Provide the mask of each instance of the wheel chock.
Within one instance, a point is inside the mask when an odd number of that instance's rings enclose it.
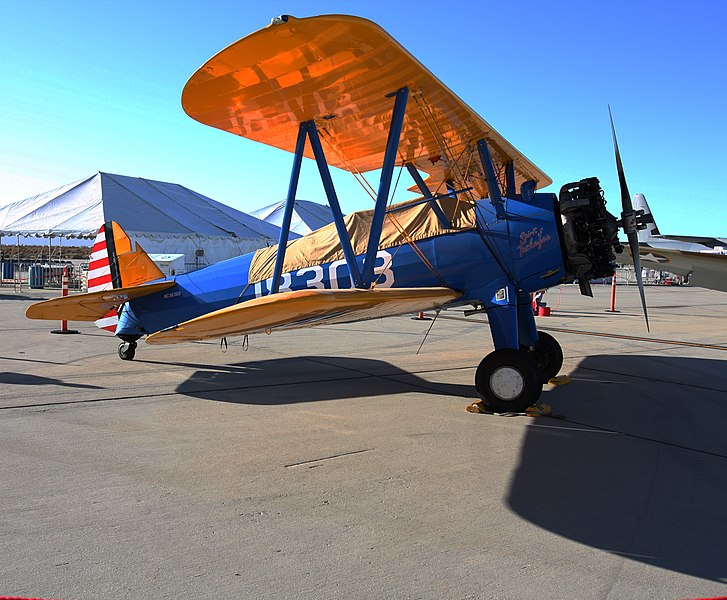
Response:
[[[472,413],[484,414],[500,416],[527,416],[531,417],[546,416],[552,416],[558,418],[563,418],[552,414],[552,409],[550,405],[543,403],[538,403],[527,408],[525,412],[520,413],[510,412],[497,412],[487,407],[487,406],[482,400],[471,404],[466,407],[465,411]]]
[[[532,417],[544,416],[548,416],[552,414],[552,409],[550,405],[543,403],[538,403],[534,405],[527,408],[525,412],[526,415]]]
[[[556,386],[565,385],[571,383],[572,379],[567,375],[562,375],[551,378],[549,381],[548,379],[548,384]]]

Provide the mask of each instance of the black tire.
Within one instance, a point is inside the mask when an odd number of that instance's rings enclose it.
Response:
[[[522,347],[535,362],[542,376],[541,379],[542,383],[546,383],[558,374],[563,364],[563,352],[561,346],[555,338],[547,333],[538,330],[538,340],[534,348]]]
[[[119,357],[123,360],[133,360],[135,356],[135,351],[137,346],[137,342],[123,342],[119,345],[118,352]]]
[[[499,349],[489,354],[483,359],[477,369],[475,377],[475,386],[480,397],[487,406],[496,412],[522,412],[536,403],[542,391],[541,373],[533,359],[525,351],[510,349]]]

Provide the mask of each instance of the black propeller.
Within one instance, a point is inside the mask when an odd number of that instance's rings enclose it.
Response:
[[[642,277],[642,273],[639,252],[637,211],[634,210],[625,177],[617,140],[611,109],[609,104],[609,112],[615,152],[616,162],[620,186],[622,206],[621,221],[621,226],[626,233],[634,265],[636,278],[640,296],[647,329],[647,331],[650,331]]]

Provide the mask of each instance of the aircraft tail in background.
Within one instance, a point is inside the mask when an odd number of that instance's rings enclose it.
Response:
[[[717,238],[690,236],[662,235],[657,227],[647,202],[643,194],[636,194],[633,198],[634,209],[644,211],[644,217],[642,221],[646,224],[646,228],[638,232],[640,263],[650,268],[689,277],[689,286],[702,287],[727,292],[727,251],[723,245],[724,238]]]
[[[644,195],[640,193],[633,196],[633,204],[634,210],[643,210],[644,217],[641,221],[646,224],[646,228],[638,231],[638,240],[642,243],[647,243],[653,236],[661,236],[660,232],[656,224],[648,204]]]

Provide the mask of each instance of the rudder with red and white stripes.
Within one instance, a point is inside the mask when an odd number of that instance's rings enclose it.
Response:
[[[114,286],[114,279],[112,274],[111,259],[116,257],[109,255],[109,245],[106,234],[106,223],[99,230],[94,242],[90,258],[88,274],[88,292],[101,291],[111,289],[120,285]],[[119,269],[115,263],[117,273]]]
[[[139,244],[134,244],[124,230],[115,221],[107,221],[100,228],[94,242],[89,264],[87,292],[96,292],[138,285],[165,277],[161,271],[146,254]],[[118,310],[114,308],[95,323],[98,327],[115,333],[118,322]]]
[[[94,242],[90,258],[88,274],[88,292],[104,291],[114,287],[114,279],[112,274],[111,261],[112,257],[114,260],[115,269],[118,273],[118,269],[114,255],[109,256],[109,245],[106,234],[107,228],[106,222],[99,230]],[[115,333],[118,323],[118,313],[115,307],[102,318],[94,322],[97,327]]]

